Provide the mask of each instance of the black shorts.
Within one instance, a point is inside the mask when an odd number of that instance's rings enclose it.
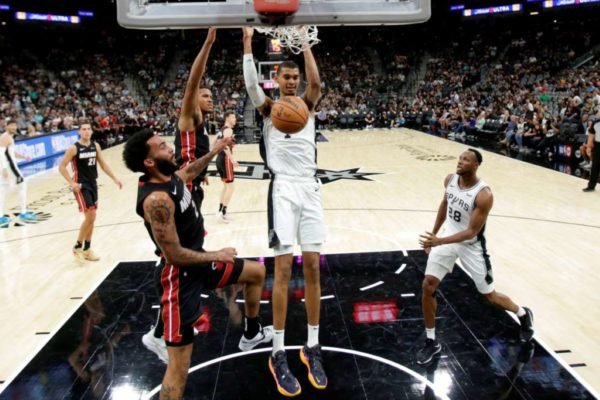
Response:
[[[85,212],[89,210],[96,209],[98,208],[98,191],[96,186],[82,184],[79,192],[74,193],[80,212]]]
[[[210,290],[223,287],[237,282],[243,270],[244,259],[236,259],[234,263],[225,264],[220,262],[214,262],[206,266],[180,267],[167,263],[163,258],[160,267],[156,269],[155,278],[160,299],[161,317],[164,324],[164,334],[165,342],[170,346],[184,346],[193,342],[193,327],[202,323],[202,301],[201,294],[206,294]]]
[[[218,172],[222,182],[226,183],[230,183],[234,181],[234,171],[233,164],[230,157],[227,157],[224,153],[220,153],[217,157],[216,164]]]

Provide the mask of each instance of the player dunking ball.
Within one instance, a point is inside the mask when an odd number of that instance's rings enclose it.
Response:
[[[265,275],[265,266],[257,262],[239,259],[234,248],[229,247],[216,251],[205,251],[203,218],[185,184],[194,179],[223,148],[232,144],[231,137],[217,142],[211,152],[178,170],[173,150],[164,139],[147,130],[134,134],[125,145],[123,156],[126,165],[130,170],[144,174],[139,180],[136,212],[144,219],[144,223],[150,237],[161,252],[160,268],[156,268],[155,277],[160,299],[160,313],[168,355],[168,362],[160,393],[160,399],[182,399],[191,359],[194,333],[194,327],[202,323],[202,291],[223,287],[238,282],[244,284],[245,332],[239,343],[240,350],[250,350],[259,344],[272,341],[272,330],[260,326],[258,319],[259,306]]]
[[[222,222],[229,223],[230,219],[226,212],[234,191],[234,168],[239,165],[233,156],[233,148],[228,146],[217,156],[216,163],[218,172],[223,183],[223,187],[221,192],[220,199],[219,210],[217,214],[217,219]],[[233,137],[233,129],[237,122],[235,111],[227,111],[224,116],[225,121],[222,129],[217,136],[218,139],[229,137]]]
[[[433,231],[421,235],[420,244],[429,254],[422,287],[422,307],[427,337],[424,347],[417,353],[417,364],[428,364],[442,348],[435,335],[436,291],[446,274],[451,272],[458,257],[464,269],[468,272],[475,284],[478,291],[492,304],[516,314],[521,324],[520,337],[525,342],[531,340],[533,333],[533,313],[527,308],[518,306],[508,296],[495,291],[491,265],[487,251],[485,232],[486,221],[493,204],[493,195],[488,185],[475,175],[482,162],[482,155],[476,149],[467,149],[459,157],[456,173],[447,176],[444,183],[445,191],[443,199],[439,207]],[[442,238],[437,236],[443,224]]]
[[[101,258],[91,250],[91,241],[98,204],[97,171],[97,163],[121,190],[123,184],[114,174],[102,155],[100,145],[91,139],[93,132],[90,123],[82,123],[79,129],[80,140],[68,148],[59,166],[59,171],[68,183],[75,196],[79,209],[84,215],[84,220],[80,228],[78,237],[72,252],[76,258],[91,261],[97,261]],[[67,169],[68,164],[72,165],[73,176],[71,177]]]
[[[293,258],[293,247],[296,241],[301,245],[305,286],[305,301],[308,324],[308,340],[299,353],[302,361],[307,367],[309,380],[316,389],[326,389],[327,379],[322,363],[321,348],[319,344],[320,296],[320,255],[325,236],[324,216],[321,201],[320,183],[316,176],[316,133],[314,127],[314,109],[321,95],[321,83],[317,66],[311,50],[307,49],[303,51],[308,85],[302,98],[311,113],[308,122],[298,133],[287,135],[275,128],[270,118],[273,100],[265,95],[258,83],[258,77],[252,54],[253,28],[243,28],[243,45],[244,49],[243,64],[245,83],[250,99],[265,117],[261,144],[261,155],[271,174],[268,202],[269,246],[274,249],[275,261],[275,275],[272,299],[273,311],[274,335],[272,355],[269,359],[269,367],[280,393],[286,396],[295,396],[301,393],[300,384],[289,369],[284,344],[284,337],[288,300],[288,288]],[[281,96],[296,96],[300,80],[300,69],[295,63],[287,61],[280,64],[276,78],[279,85]]]

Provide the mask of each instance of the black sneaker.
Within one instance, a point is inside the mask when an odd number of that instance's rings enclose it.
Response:
[[[531,310],[527,307],[523,307],[525,311],[526,315],[519,317],[520,325],[521,325],[520,332],[520,338],[522,342],[529,342],[532,338],[534,333],[533,326],[533,314]]]
[[[293,397],[299,395],[301,392],[301,388],[299,382],[291,372],[288,365],[285,351],[282,350],[269,357],[269,368],[275,380],[279,393],[288,397]]]
[[[441,352],[441,344],[437,340],[431,339],[426,339],[424,347],[420,350],[419,350],[417,354],[416,359],[417,364],[423,365],[429,363],[433,358],[437,354]]]
[[[321,346],[318,344],[310,348],[306,345],[304,345],[300,352],[301,361],[305,364],[308,370],[308,379],[314,387],[321,390],[327,388],[328,380],[322,364]]]
[[[594,192],[595,190],[595,188],[594,188],[587,187],[581,190],[584,192]]]

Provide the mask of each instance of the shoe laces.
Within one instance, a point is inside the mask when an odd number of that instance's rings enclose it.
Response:
[[[287,360],[285,352],[278,352],[272,357],[274,361],[274,365],[277,373],[288,376],[292,374],[287,363]]]
[[[322,362],[322,356],[319,345],[317,345],[311,348],[310,349],[307,345],[305,348],[306,355],[307,355],[311,364],[311,365],[315,365],[318,362],[320,365]]]

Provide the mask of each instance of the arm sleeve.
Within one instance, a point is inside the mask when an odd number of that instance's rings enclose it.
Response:
[[[243,69],[245,85],[249,96],[253,104],[257,108],[261,106],[265,103],[266,97],[263,90],[259,85],[257,72],[256,68],[252,54],[244,54],[243,59]]]

